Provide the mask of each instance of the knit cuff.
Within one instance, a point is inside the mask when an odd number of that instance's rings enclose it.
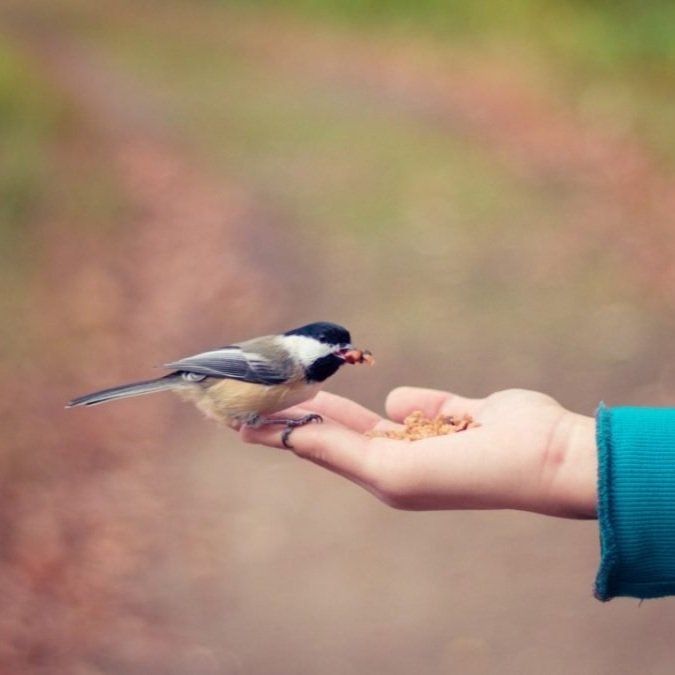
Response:
[[[675,409],[649,408],[608,408],[601,404],[597,412],[598,480],[598,517],[600,529],[601,560],[595,583],[595,596],[603,602],[617,596],[652,598],[675,594]]]

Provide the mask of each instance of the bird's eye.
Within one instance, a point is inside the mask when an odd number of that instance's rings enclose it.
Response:
[[[321,342],[326,342],[328,337],[326,333],[323,332],[318,335],[318,340]]]

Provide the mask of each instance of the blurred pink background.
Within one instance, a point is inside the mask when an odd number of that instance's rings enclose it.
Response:
[[[399,383],[438,387],[477,397],[512,385],[543,390],[574,410],[591,415],[599,402],[662,405],[675,403],[673,180],[675,147],[672,52],[665,4],[648,2],[633,21],[601,3],[521,3],[512,11],[423,1],[415,11],[403,3],[213,2],[120,2],[108,7],[72,0],[6,0],[0,11],[0,229],[3,326],[1,420],[0,672],[64,675],[428,673],[672,673],[673,601],[594,601],[591,590],[599,554],[596,522],[571,522],[515,512],[406,513],[389,509],[358,488],[289,454],[246,446],[167,394],[84,410],[62,409],[72,395],[153,375],[153,366],[196,351],[315,320],[344,322],[358,344],[375,352],[376,368],[342,371],[327,387],[381,411],[386,393]]]

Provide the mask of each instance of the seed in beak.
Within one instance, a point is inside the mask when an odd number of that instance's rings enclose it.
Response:
[[[375,361],[370,350],[349,349],[342,353],[342,356],[347,363],[352,364],[361,364],[374,365]]]

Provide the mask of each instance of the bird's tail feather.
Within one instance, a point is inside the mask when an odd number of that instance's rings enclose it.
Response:
[[[175,388],[178,383],[178,378],[175,373],[160,378],[132,383],[116,387],[105,389],[75,398],[68,403],[66,407],[69,408],[81,406],[90,406],[99,404],[118,399],[142,395]]]

